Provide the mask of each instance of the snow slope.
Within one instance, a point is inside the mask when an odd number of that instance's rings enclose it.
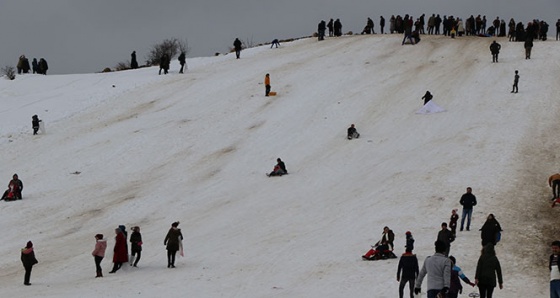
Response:
[[[180,76],[176,60],[169,75],[157,76],[157,68],[102,74],[46,76],[34,75],[18,76],[15,81],[0,80],[0,177],[7,183],[15,171],[25,184],[23,201],[1,203],[0,286],[5,297],[265,297],[395,297],[397,293],[396,271],[398,260],[363,262],[360,257],[380,236],[385,224],[396,232],[395,254],[404,252],[404,232],[410,229],[416,240],[415,250],[421,262],[431,253],[440,224],[448,219],[468,185],[478,199],[471,232],[460,232],[450,251],[469,278],[473,279],[481,244],[478,230],[488,213],[494,213],[505,231],[496,249],[504,271],[505,289],[496,291],[496,297],[547,296],[549,243],[555,238],[556,209],[550,209],[547,177],[558,170],[555,133],[560,121],[556,96],[560,90],[556,80],[560,71],[558,42],[536,42],[531,60],[525,60],[522,44],[498,39],[502,44],[500,63],[492,64],[488,38],[468,37],[453,39],[427,36],[416,46],[401,46],[401,36],[347,36],[325,40],[302,39],[272,50],[265,46],[243,51],[239,61],[233,55],[189,60],[187,73]],[[140,226],[145,243],[139,268],[127,267],[110,276],[114,229],[120,224]],[[180,220],[187,254],[173,270],[166,268],[166,252],[162,241],[172,221]],[[18,250],[32,239],[40,263],[33,269],[30,288],[22,285],[23,273]],[[103,279],[96,279],[92,252],[95,233],[104,233],[109,239]],[[426,89],[434,94],[433,102],[447,110],[441,114],[418,115]],[[290,176],[266,178],[278,156],[285,160]],[[30,120],[34,113],[45,121],[48,134],[31,136]],[[262,82],[266,73],[271,75],[272,88],[279,96],[266,98]],[[344,132],[354,122],[362,137],[347,142]],[[515,69],[520,71],[519,94],[509,94]]]

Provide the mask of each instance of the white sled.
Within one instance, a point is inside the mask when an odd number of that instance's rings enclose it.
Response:
[[[45,126],[44,121],[40,120],[39,123],[39,132],[40,130],[41,134],[45,134],[46,133],[46,129]]]
[[[445,112],[446,110],[433,102],[434,101],[429,101],[429,102],[425,104],[422,108],[417,111],[416,114],[432,114],[434,113]]]

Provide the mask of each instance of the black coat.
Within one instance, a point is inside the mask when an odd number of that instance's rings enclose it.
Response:
[[[170,228],[165,238],[164,243],[166,246],[167,250],[172,251],[178,251],[179,249],[179,243],[183,238],[182,234],[180,229],[176,228]]]
[[[486,244],[491,243],[495,245],[497,242],[497,237],[498,233],[502,231],[501,227],[499,223],[496,219],[488,219],[484,224],[480,230],[481,232],[482,246],[485,246]]]
[[[242,48],[242,42],[238,39],[236,39],[233,44],[236,51],[240,51]]]
[[[499,43],[493,42],[490,46],[491,53],[494,54],[498,54],[501,48],[501,45]]]
[[[289,173],[288,172],[286,168],[285,163],[283,161],[279,161],[278,164],[278,165],[285,173]]]
[[[21,254],[21,259],[22,263],[25,268],[29,268],[38,263],[38,262],[35,256],[34,252],[32,248],[31,249],[23,248]]]
[[[463,194],[460,200],[460,203],[463,207],[463,209],[472,209],[477,203],[476,197],[471,193],[467,193]]]
[[[399,261],[397,274],[397,278],[401,277],[401,279],[415,278],[418,276],[419,270],[418,260],[415,254],[403,254],[400,259]],[[402,276],[400,276],[401,274],[401,269],[402,271]]]
[[[178,58],[179,61],[181,65],[184,65],[186,62],[186,57],[184,52],[182,52]]]
[[[136,232],[136,231],[132,233],[130,238],[131,246],[131,252],[138,252],[142,251],[142,247],[141,245],[142,241],[142,237],[140,232]]]

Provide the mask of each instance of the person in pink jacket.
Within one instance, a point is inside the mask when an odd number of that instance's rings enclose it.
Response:
[[[95,247],[92,253],[93,256],[95,261],[97,274],[96,277],[103,277],[102,273],[101,262],[104,258],[107,245],[107,243],[105,239],[103,239],[103,234],[99,234],[95,235],[96,242]]]

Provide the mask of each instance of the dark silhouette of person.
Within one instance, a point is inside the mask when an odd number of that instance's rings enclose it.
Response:
[[[44,58],[40,58],[38,66],[39,66],[39,71],[38,73],[45,75],[47,74],[48,66],[47,62]]]
[[[425,95],[421,98],[424,99],[424,105],[428,103],[433,97],[433,95],[428,91],[426,91]]]
[[[280,44],[278,39],[274,39],[271,44],[271,48],[274,46],[276,46],[277,49],[280,45]]]
[[[327,23],[327,27],[329,31],[329,37],[333,37],[334,23],[333,19],[331,18],[329,22]]]
[[[498,58],[499,52],[501,48],[501,45],[494,40],[490,47],[489,46],[492,56],[493,60],[492,62],[498,63]]]
[[[164,53],[160,59],[160,66],[159,75],[161,75],[161,70],[163,70],[165,75],[166,74],[167,74],[169,69],[170,61],[169,55],[166,52],[165,55]]]
[[[36,58],[33,58],[32,64],[32,68],[33,74],[35,74],[39,72],[38,62]]]
[[[242,48],[242,42],[237,38],[236,38],[233,44],[236,54],[236,59],[240,59],[240,55]]]
[[[337,19],[334,23],[333,27],[334,29],[334,35],[338,37],[342,35],[342,25],[339,19]]]
[[[136,53],[134,50],[131,54],[131,68],[133,69],[137,69],[138,67],[138,63],[136,57]]]
[[[511,93],[518,93],[518,85],[519,79],[518,70],[516,70],[515,73],[513,87]]]
[[[184,67],[186,63],[186,55],[184,51],[179,55],[178,59],[180,63],[181,67],[179,73],[183,73]]]

